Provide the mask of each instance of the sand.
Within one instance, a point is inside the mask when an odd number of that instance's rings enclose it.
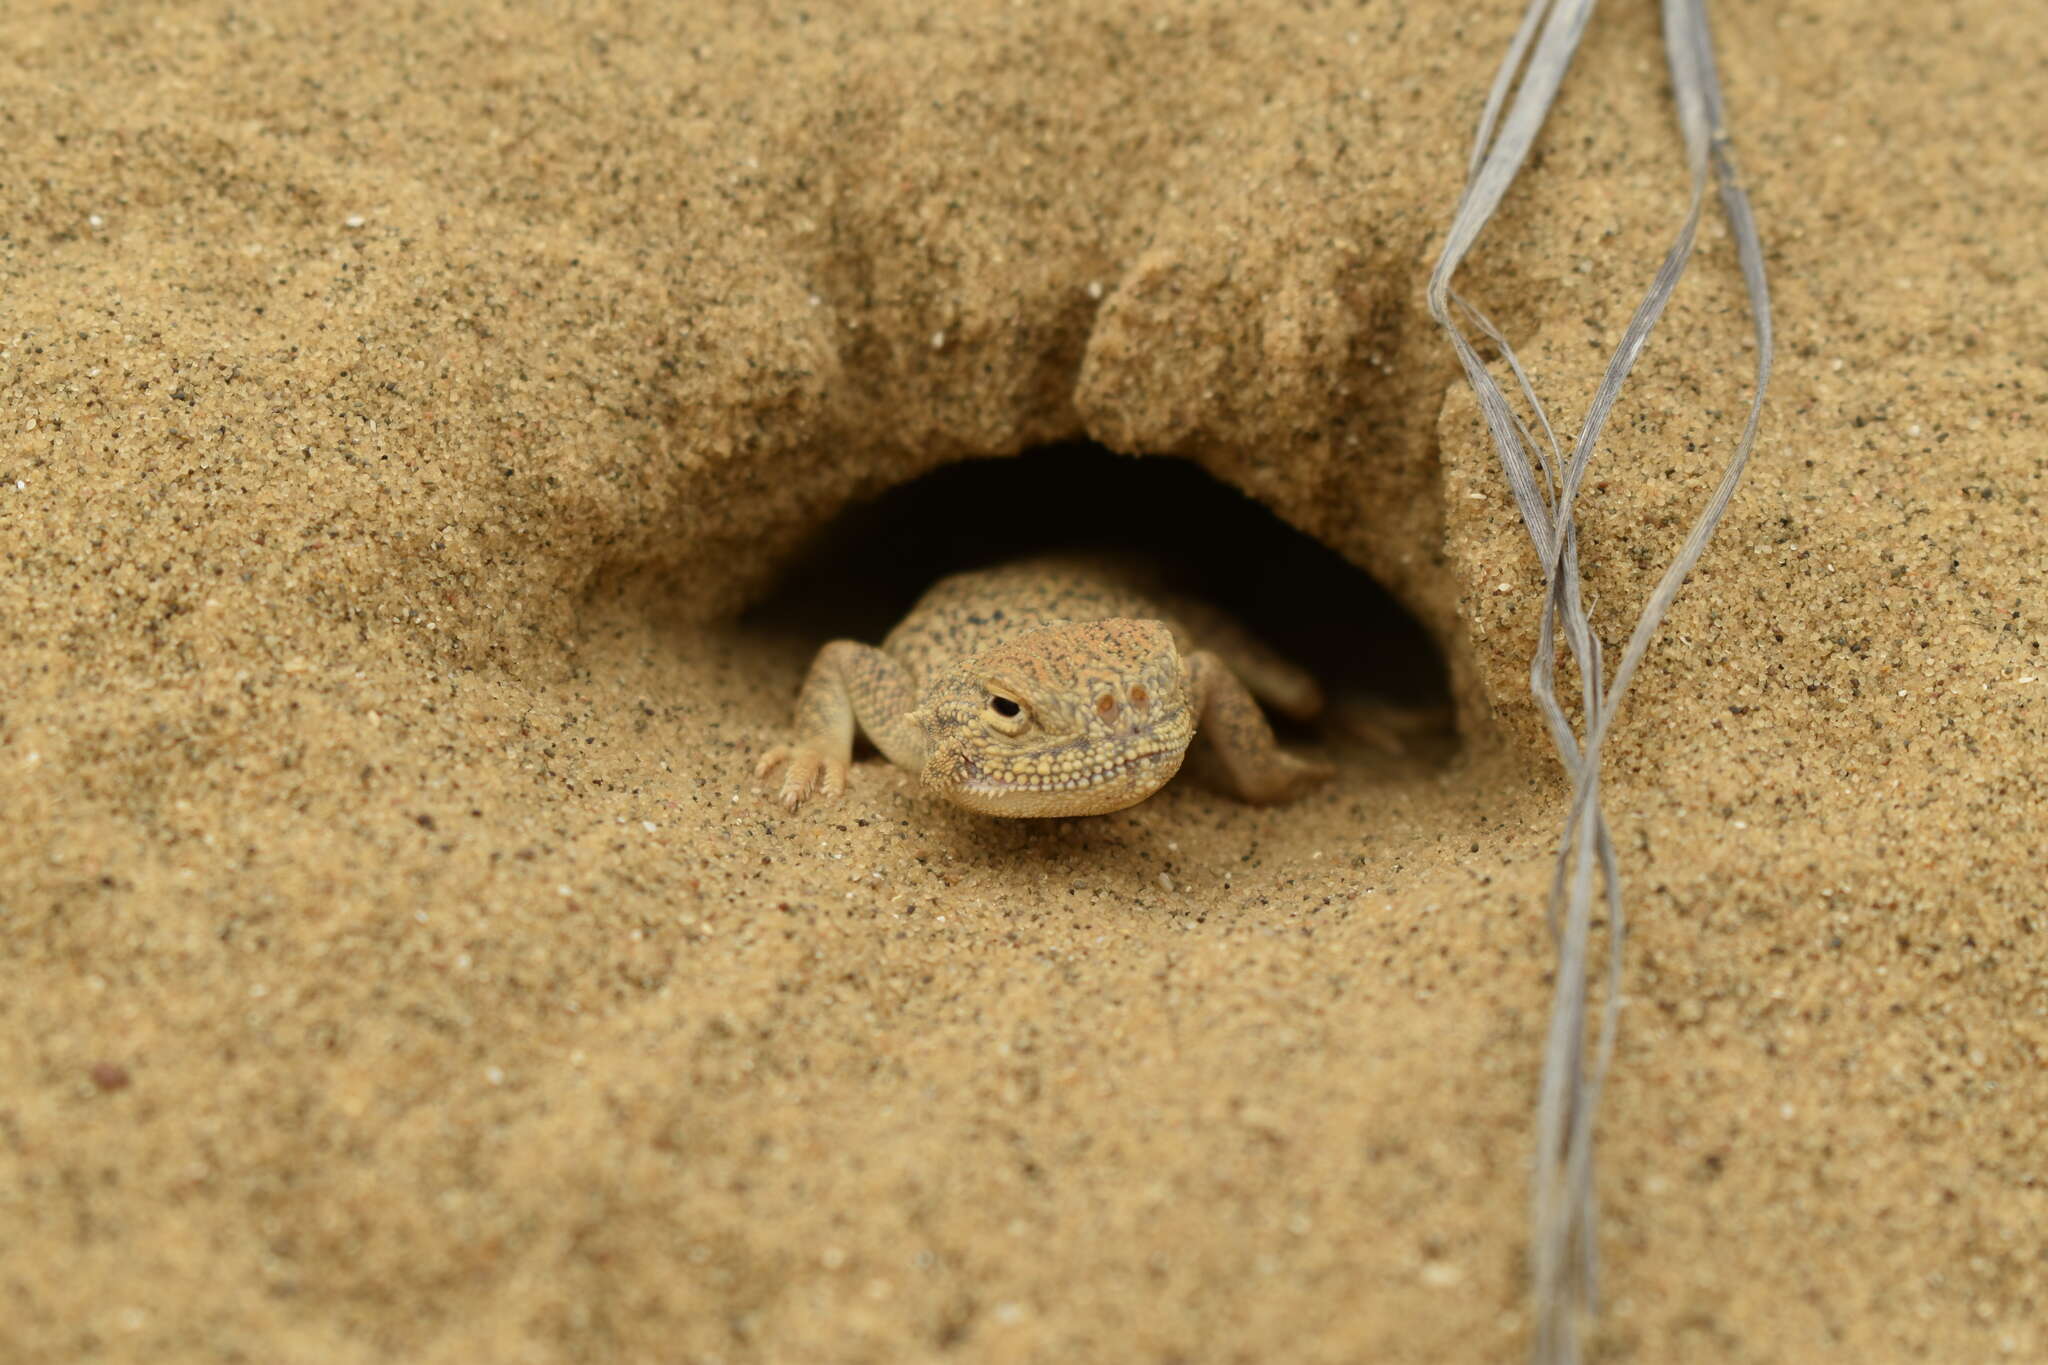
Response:
[[[1539,574],[1420,295],[1510,7],[969,3],[940,6],[597,5],[456,15],[380,3],[10,8],[0,28],[0,1354],[12,1361],[1517,1361],[1527,1345],[1523,1250],[1535,1067],[1550,987],[1541,902],[1563,795],[1525,692]],[[1716,6],[1725,81],[1780,306],[1780,374],[1752,475],[1642,673],[1610,752],[1610,801],[1634,908],[1624,1035],[1602,1117],[1606,1360],[1863,1361],[2048,1358],[2043,801],[2048,732],[2044,618],[2048,24],[2022,7],[1821,4]],[[958,460],[1079,439],[1204,467],[1374,576],[1442,649],[1459,742],[1398,757],[1338,730],[1317,741],[1344,774],[1297,807],[1251,811],[1189,781],[1128,812],[1083,822],[993,823],[950,810],[872,761],[839,807],[785,816],[748,776],[829,622],[742,615],[848,506]],[[1681,211],[1683,183],[1649,6],[1602,11],[1534,167],[1469,278],[1565,414],[1576,416]],[[1611,431],[1582,510],[1589,584],[1611,646],[1676,545],[1734,440],[1752,358],[1729,242],[1712,231]],[[997,483],[953,503],[947,535],[1017,535]],[[1003,464],[1047,506],[1092,504],[1098,484]],[[1140,489],[1117,514],[1134,526],[1182,519]],[[1351,597],[1294,606],[1349,621]]]

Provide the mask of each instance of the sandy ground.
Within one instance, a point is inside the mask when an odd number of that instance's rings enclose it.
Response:
[[[1419,294],[1510,7],[972,3],[592,6],[454,17],[383,3],[9,8],[0,35],[0,1354],[11,1361],[1513,1361],[1521,1356],[1529,1115],[1549,982],[1540,902],[1561,795],[1524,694],[1537,572]],[[1607,1361],[1966,1361],[2047,1358],[2048,914],[2040,893],[2048,660],[2042,659],[2048,20],[2006,3],[1883,6],[1718,4],[1725,78],[1780,303],[1780,381],[1752,477],[1644,671],[1611,751],[1611,799],[1634,906],[1625,1033],[1603,1118]],[[1332,733],[1341,779],[1296,808],[1249,811],[1189,781],[1112,818],[1004,825],[950,811],[874,762],[839,807],[787,818],[748,778],[819,636],[737,615],[850,503],[954,461],[1076,438],[1198,462],[1374,575],[1438,643],[1459,717],[1457,752],[1396,758]],[[1565,411],[1576,413],[1678,216],[1683,187],[1648,5],[1601,12],[1534,169],[1470,279]],[[1616,643],[1728,452],[1753,358],[1726,236],[1713,232],[1612,428],[1583,508],[1589,582]],[[951,505],[946,533],[1016,535],[1019,502],[984,483]],[[1000,465],[1044,507],[1102,511],[1097,483]],[[1179,503],[1119,492],[1127,524],[1176,523]]]

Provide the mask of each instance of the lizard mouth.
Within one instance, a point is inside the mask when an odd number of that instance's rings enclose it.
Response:
[[[1110,786],[1125,787],[1151,777],[1154,769],[1164,769],[1156,782],[1147,787],[1146,793],[1177,771],[1185,751],[1185,742],[1158,741],[1138,751],[1076,771],[1040,773],[1032,772],[991,773],[978,762],[969,761],[967,778],[959,785],[962,791],[982,796],[1000,796],[1013,793],[1042,793],[1087,792]]]

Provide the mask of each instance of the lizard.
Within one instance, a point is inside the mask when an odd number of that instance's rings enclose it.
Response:
[[[1050,556],[950,575],[933,585],[879,645],[836,639],[819,650],[795,705],[794,739],[769,748],[756,765],[757,780],[786,768],[778,798],[792,813],[812,798],[835,799],[845,792],[856,732],[863,732],[889,761],[918,775],[926,788],[968,810],[996,816],[1045,817],[1101,814],[1124,809],[1150,796],[1178,771],[1196,734],[1217,757],[1223,782],[1242,801],[1260,804],[1287,801],[1334,774],[1330,765],[1292,754],[1278,744],[1258,701],[1291,718],[1311,719],[1323,706],[1317,682],[1205,603],[1160,593],[1129,565],[1087,557]]]

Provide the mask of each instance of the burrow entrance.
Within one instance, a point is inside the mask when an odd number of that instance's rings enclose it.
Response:
[[[879,641],[931,583],[945,574],[1047,550],[1109,548],[1143,553],[1163,565],[1178,584],[1223,607],[1285,654],[1314,671],[1335,703],[1389,716],[1405,728],[1404,747],[1418,755],[1447,755],[1455,746],[1448,672],[1442,654],[1425,628],[1367,573],[1185,458],[1120,456],[1094,443],[1074,441],[1004,457],[953,463],[848,509],[800,551],[769,595],[743,617],[743,625],[821,643],[834,637]]]

